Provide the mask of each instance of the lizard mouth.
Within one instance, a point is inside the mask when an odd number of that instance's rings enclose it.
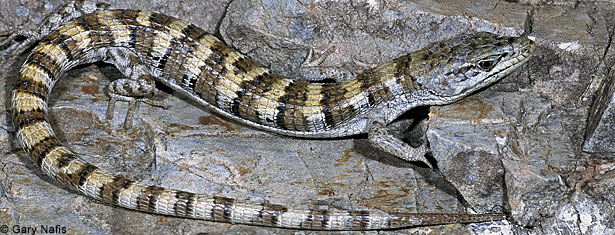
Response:
[[[535,43],[531,40],[527,38],[518,38],[518,44],[513,46],[514,53],[508,60],[502,61],[500,66],[496,66],[493,72],[489,75],[489,79],[485,80],[490,80],[494,79],[497,80],[507,75],[513,71],[520,66],[526,63],[535,50],[536,48]]]

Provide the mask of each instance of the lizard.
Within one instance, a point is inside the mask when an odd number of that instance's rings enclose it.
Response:
[[[173,17],[153,12],[124,9],[109,10],[106,5],[96,5],[82,14],[73,14],[71,20],[28,43],[41,39],[22,65],[11,94],[12,123],[16,131],[16,139],[36,166],[48,176],[91,198],[116,206],[152,213],[221,222],[285,228],[320,230],[367,230],[401,228],[450,223],[466,223],[502,220],[506,218],[504,214],[469,214],[378,212],[311,209],[303,210],[275,204],[242,201],[231,198],[206,195],[138,183],[126,177],[111,174],[83,160],[58,139],[49,122],[47,102],[54,84],[65,72],[78,65],[101,61],[112,64],[127,78],[114,80],[109,87],[110,98],[106,119],[112,118],[115,101],[127,101],[131,104],[123,126],[128,129],[138,101],[164,107],[164,102],[151,99],[157,92],[154,81],[158,81],[215,112],[240,123],[282,135],[315,138],[335,138],[367,133],[369,141],[378,148],[408,161],[421,161],[429,164],[423,153],[426,147],[413,148],[387,131],[386,126],[409,109],[419,106],[451,104],[501,79],[528,61],[535,49],[535,43],[526,37],[501,36],[486,32],[464,35],[433,43],[423,48],[366,71],[349,80],[330,83],[318,83],[288,79],[262,66],[198,27]],[[76,0],[71,3],[81,3],[89,1]]]

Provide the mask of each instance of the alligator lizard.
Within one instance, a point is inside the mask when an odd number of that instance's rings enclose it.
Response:
[[[164,106],[162,102],[149,99],[155,91],[154,80],[164,84],[218,113],[241,123],[279,134],[300,137],[328,138],[367,133],[370,141],[383,150],[410,161],[425,161],[424,156],[416,156],[416,150],[389,134],[384,127],[407,110],[417,106],[449,104],[497,81],[526,62],[535,49],[534,43],[527,38],[499,36],[484,32],[456,37],[431,44],[424,48],[366,71],[350,80],[331,83],[313,83],[288,79],[273,72],[241,54],[214,36],[193,25],[170,16],[146,11],[126,10],[102,10],[81,15],[47,34],[32,51],[20,70],[11,98],[13,119],[17,140],[32,160],[44,173],[77,191],[97,200],[121,207],[153,213],[231,223],[302,229],[329,230],[365,230],[399,228],[432,224],[480,222],[505,219],[503,214],[462,214],[388,213],[363,211],[299,210],[280,205],[242,201],[230,198],[210,196],[140,184],[127,178],[110,174],[85,161],[66,147],[57,137],[49,123],[47,102],[54,83],[68,70],[80,64],[104,61],[115,65],[127,78],[114,81],[110,87],[111,98],[107,118],[112,116],[114,103],[119,100],[131,102],[130,117],[136,102],[145,102],[153,105]],[[124,125],[131,125],[128,116]]]

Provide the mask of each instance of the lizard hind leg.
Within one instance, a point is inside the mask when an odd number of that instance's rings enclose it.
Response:
[[[157,95],[158,90],[155,88],[155,84],[153,80],[144,78],[144,79],[135,80],[131,79],[119,79],[112,82],[108,88],[108,93],[110,97],[109,103],[106,115],[106,120],[109,121],[113,120],[115,104],[118,101],[125,101],[129,103],[129,107],[125,119],[123,126],[126,130],[132,127],[132,120],[140,102],[155,106],[161,107],[166,109],[167,107],[166,102],[155,100],[151,98]]]
[[[10,30],[0,31],[0,38],[5,37],[0,42],[0,50],[7,48],[11,48],[12,52],[10,52],[8,61],[12,62],[20,55],[30,48],[33,44],[37,42],[54,30],[70,21],[83,15],[89,13],[96,11],[107,9],[110,5],[106,3],[100,3],[95,1],[85,0],[68,0],[43,20],[43,22],[34,29],[28,28],[27,26],[23,25]],[[21,38],[26,38],[20,42],[15,40]]]
[[[324,61],[330,54],[334,52],[336,46],[331,46],[319,55],[314,55],[315,53],[313,48],[310,49],[307,56],[301,65],[299,69],[299,74],[302,76],[296,76],[299,78],[296,80],[301,80],[310,82],[315,83],[320,83],[341,82],[350,80],[354,78],[354,76],[351,72],[340,67],[326,67],[320,66]]]
[[[125,101],[129,103],[128,111],[124,121],[123,127],[128,130],[132,125],[132,120],[140,102],[167,109],[166,103],[162,101],[152,99],[158,94],[158,90],[155,85],[155,81],[148,69],[141,61],[138,55],[130,49],[122,48],[113,48],[106,52],[103,61],[114,65],[126,78],[114,80],[108,87],[107,91],[110,98],[106,115],[106,120],[109,121],[113,120],[115,104],[118,101]]]

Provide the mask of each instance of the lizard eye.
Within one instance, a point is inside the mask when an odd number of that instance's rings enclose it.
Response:
[[[478,65],[480,68],[481,69],[485,71],[488,71],[493,68],[494,64],[495,64],[494,61],[490,60],[481,60],[483,61],[479,61]]]
[[[507,56],[509,54],[507,53],[501,53],[503,54],[492,56],[491,56],[484,58],[477,63],[477,65],[481,70],[486,71],[490,71],[502,58]]]

